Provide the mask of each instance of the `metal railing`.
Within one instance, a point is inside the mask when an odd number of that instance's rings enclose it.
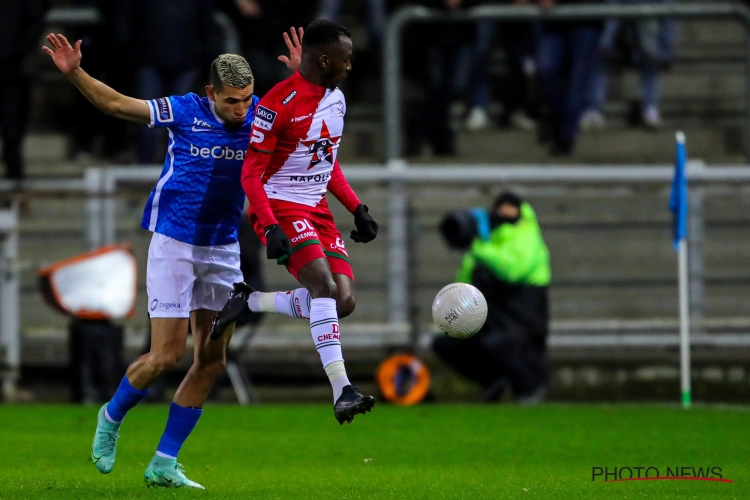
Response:
[[[410,203],[406,185],[437,185],[444,184],[466,186],[494,183],[557,184],[579,184],[612,186],[627,185],[655,185],[668,186],[673,177],[673,168],[668,166],[594,167],[547,166],[543,168],[528,166],[456,165],[447,168],[438,164],[396,169],[373,165],[346,168],[347,178],[353,183],[386,183],[400,186],[400,190],[395,193],[389,188],[388,235],[388,286],[390,323],[401,325],[409,321],[409,271],[408,260],[410,255],[407,208]],[[162,168],[155,166],[124,167],[91,168],[87,170],[84,183],[88,198],[87,206],[88,220],[86,226],[90,249],[114,243],[116,214],[114,196],[121,182],[154,184]],[[691,275],[700,277],[702,273],[702,258],[700,240],[703,234],[702,201],[699,186],[704,183],[750,182],[750,169],[745,166],[706,167],[702,162],[692,161],[688,167],[688,179],[694,194],[691,198],[693,250],[691,260]],[[697,309],[702,293],[702,287],[699,279],[692,284]]]
[[[19,241],[18,226],[18,202],[13,202],[10,209],[0,209],[0,356],[0,375],[2,379],[2,394],[5,401],[13,397],[17,381],[20,376],[21,358],[19,281],[17,265]]]

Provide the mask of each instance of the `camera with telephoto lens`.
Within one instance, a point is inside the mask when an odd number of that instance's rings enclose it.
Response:
[[[507,191],[499,194],[495,199],[490,211],[479,208],[449,212],[443,218],[439,226],[439,230],[449,247],[460,250],[468,250],[476,236],[488,241],[491,230],[503,223],[516,223],[520,217],[506,217],[496,213],[499,206],[508,203],[520,209],[522,201],[518,195]]]
[[[479,222],[475,214],[479,209],[449,212],[445,215],[440,223],[439,230],[449,247],[460,250],[465,250],[469,248],[473,240],[479,233]],[[485,217],[487,217],[486,212],[483,212]]]

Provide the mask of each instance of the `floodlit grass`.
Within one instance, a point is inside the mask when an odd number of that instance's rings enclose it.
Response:
[[[352,425],[337,425],[330,406],[265,406],[253,407],[209,406],[179,457],[190,478],[205,485],[206,491],[147,489],[141,479],[166,422],[167,406],[141,406],[132,411],[122,427],[116,467],[110,475],[100,475],[88,459],[98,408],[65,406],[0,406],[0,498],[177,498],[452,498],[750,498],[750,411],[742,408],[697,408],[687,411],[675,407],[641,406],[453,406],[435,405],[401,408],[379,404],[371,414],[357,417]],[[721,474],[735,483],[700,481],[640,481],[609,483],[592,479],[592,466],[610,467],[656,466],[663,477],[667,467],[721,467]]]

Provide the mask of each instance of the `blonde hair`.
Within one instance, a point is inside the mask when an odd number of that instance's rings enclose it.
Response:
[[[226,86],[237,88],[244,88],[250,85],[254,82],[254,77],[250,66],[244,57],[234,54],[222,54],[215,59],[212,64],[210,70],[209,79],[210,83],[216,90],[220,91]]]

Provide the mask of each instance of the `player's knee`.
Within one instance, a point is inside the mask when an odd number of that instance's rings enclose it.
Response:
[[[329,279],[320,280],[320,282],[308,288],[309,293],[313,299],[322,298],[332,298],[336,299],[338,290],[335,282],[331,276]]]
[[[178,354],[174,353],[164,353],[166,354],[151,355],[151,365],[153,366],[154,370],[160,373],[166,372],[174,369],[177,365],[182,357],[182,353]]]
[[[225,359],[219,359],[208,362],[200,362],[199,369],[202,377],[210,380],[214,380],[226,371],[226,363]]]
[[[356,305],[356,301],[354,295],[350,293],[344,292],[339,294],[337,298],[337,310],[339,318],[343,318],[348,316],[352,314],[355,309]]]

